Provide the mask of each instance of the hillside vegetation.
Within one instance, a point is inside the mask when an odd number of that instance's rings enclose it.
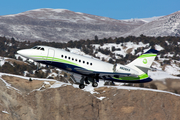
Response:
[[[157,48],[157,46],[162,48],[158,55],[158,56],[155,61],[159,60],[160,65],[164,70],[166,65],[175,64],[178,68],[179,66],[179,57],[180,37],[149,37],[142,35],[138,37],[131,36],[124,38],[122,37],[113,39],[111,38],[98,39],[98,35],[97,37],[96,35],[94,40],[88,40],[70,41],[67,43],[45,42],[39,41],[35,42],[23,41],[24,42],[16,41],[13,37],[12,39],[8,39],[4,37],[0,37],[0,56],[22,60],[21,57],[19,57],[15,56],[17,50],[21,49],[30,48],[37,45],[45,45],[64,49],[70,51],[71,51],[71,48],[75,48],[84,53],[108,62],[113,63],[117,63],[126,64],[134,59],[139,55],[143,53],[146,50],[152,48]],[[13,66],[7,62],[7,63],[3,65],[0,69],[1,72],[5,72],[17,74],[23,74],[24,71],[29,71],[36,68],[33,63],[29,63],[29,65],[25,65],[19,64],[15,61]],[[131,43],[131,45],[128,44]]]

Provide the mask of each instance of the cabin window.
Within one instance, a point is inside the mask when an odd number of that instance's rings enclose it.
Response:
[[[74,60],[77,61],[77,59]]]
[[[71,59],[74,61],[74,58]]]
[[[67,56],[64,57],[67,58]]]
[[[63,58],[63,55],[60,56]]]
[[[82,62],[85,63],[85,61]]]
[[[92,63],[89,64],[92,65]]]
[[[89,65],[89,62],[87,62],[87,65]]]
[[[39,50],[41,47],[36,48]]]
[[[81,62],[81,60],[78,61]]]
[[[70,59],[70,57],[67,58]]]

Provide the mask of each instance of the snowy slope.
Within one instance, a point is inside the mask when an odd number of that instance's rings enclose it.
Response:
[[[153,21],[147,23],[141,26],[136,28],[129,32],[123,35],[126,36],[132,35],[134,36],[138,36],[142,34],[148,36],[156,36],[154,37],[161,36],[180,36],[180,11],[173,13],[169,15],[161,17]]]
[[[105,17],[97,16],[78,12],[74,12],[69,10],[63,9],[51,9],[45,8],[47,9],[39,9],[28,11],[22,13],[11,15],[0,16],[0,36],[13,37],[19,40],[26,40],[35,41],[40,40],[45,41],[49,41],[66,42],[71,40],[90,39],[94,39],[94,36],[98,35],[98,38],[121,37],[121,36],[125,37],[130,35],[134,36],[138,36],[142,34],[149,36],[180,36],[180,11],[174,13],[166,16],[155,17],[149,18],[136,19],[126,20],[118,20]]]
[[[113,19],[110,18],[97,16],[83,13],[75,12],[69,10],[61,9],[37,9],[35,10],[28,11],[21,13],[12,15],[0,16],[0,35],[3,36],[13,37],[19,40],[26,40],[35,41],[40,40],[45,41],[49,41],[66,42],[70,40],[90,39],[94,39],[95,34],[96,35],[100,38],[109,37],[119,37],[120,35],[145,23],[146,22],[140,21],[125,21]]]
[[[57,88],[66,86],[71,85],[75,88],[78,88],[79,90],[79,85],[75,84],[66,83],[55,80],[47,79],[33,78],[34,81],[38,80],[39,81],[43,81],[44,83],[39,89],[35,89],[30,92],[35,91],[39,91],[47,89]],[[152,89],[136,87],[124,86],[118,85],[120,86],[106,86],[106,87],[114,89],[114,88],[119,89],[123,89],[131,91],[132,90],[143,90],[147,91],[160,92],[176,95],[176,96],[180,96],[179,94],[173,94],[175,93],[165,91]],[[102,100],[106,98],[107,97],[97,95],[99,96],[97,97],[96,95],[100,93],[95,90],[98,88],[104,87],[104,82],[102,81],[100,81],[97,88],[92,87],[92,85],[90,84],[88,85],[83,89],[82,90],[90,93],[94,95],[97,99]],[[18,77],[16,78],[21,78],[28,81],[29,79],[29,77],[24,77],[16,75],[3,73],[0,73],[0,80],[4,82],[7,88],[12,89],[19,93],[20,94],[22,94],[22,91],[17,88],[13,87],[13,85],[9,83],[1,77],[4,75],[7,76]],[[45,85],[49,85],[49,87],[47,88],[45,88]],[[50,84],[50,82],[53,82],[53,84]],[[116,95],[115,93],[114,96]],[[105,90],[104,92],[106,92]],[[45,89],[42,89],[43,88]]]
[[[127,42],[118,44],[114,43],[107,43],[102,46],[98,44],[94,44],[93,47],[94,45],[97,50],[99,47],[105,49],[110,49],[108,50],[112,51],[112,47],[116,47],[114,48],[119,49],[121,50],[117,50],[113,51],[113,53],[123,55],[125,58],[126,54],[130,54],[134,55],[135,54],[135,50],[140,47],[145,47],[150,45],[148,44],[144,44],[141,42],[138,43],[140,44],[136,44],[132,42]],[[141,52],[140,54],[142,54]]]

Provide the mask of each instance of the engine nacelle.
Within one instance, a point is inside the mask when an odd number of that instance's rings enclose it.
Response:
[[[131,74],[138,75],[138,72],[135,70],[129,67],[119,64],[115,64],[113,70],[115,71],[113,72],[122,73],[130,73]]]

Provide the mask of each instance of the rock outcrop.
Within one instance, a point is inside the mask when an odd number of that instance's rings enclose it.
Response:
[[[0,119],[3,120],[178,120],[180,117],[180,96],[171,93],[154,90],[141,90],[143,89],[135,90],[129,89],[129,87],[124,87],[128,89],[126,89],[119,87],[103,87],[95,88],[92,95],[90,92],[81,90],[71,85],[64,84],[60,87],[55,88],[49,87],[42,89],[35,89],[44,87],[45,82],[43,80],[42,84],[39,80],[34,80],[31,82],[22,78],[20,78],[18,82],[17,79],[19,77],[11,77],[11,79],[6,76],[2,76],[0,80]],[[54,82],[50,81],[50,85],[57,84],[61,84]],[[19,82],[23,82],[23,85],[18,84]],[[25,89],[27,86],[28,90]],[[36,86],[36,88],[33,87]]]

